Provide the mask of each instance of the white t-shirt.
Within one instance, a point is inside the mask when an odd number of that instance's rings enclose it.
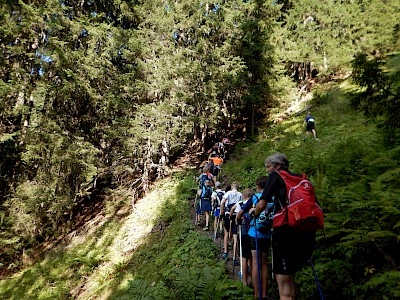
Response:
[[[242,198],[242,193],[237,191],[238,190],[231,190],[227,192],[226,192],[222,199],[226,199],[225,204],[225,214],[229,214],[229,209],[227,208],[232,206],[231,205],[238,203]]]

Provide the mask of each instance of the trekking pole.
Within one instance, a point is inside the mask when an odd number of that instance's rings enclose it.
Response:
[[[197,203],[198,195],[196,191],[196,195],[194,203],[195,216],[195,220],[194,224],[197,225],[197,209],[196,205],[197,207]]]
[[[262,300],[262,294],[261,277],[260,262],[259,258],[258,245],[257,235],[256,222],[256,218],[254,218],[254,223],[255,235],[256,253],[257,266],[258,276],[258,284],[259,300]]]
[[[324,300],[322,292],[318,279],[316,272],[314,268],[314,266],[312,262],[312,258],[310,258],[309,261],[312,268],[313,273],[317,287],[320,297],[321,300]]]
[[[224,224],[223,228],[224,226],[223,231],[222,233],[221,230],[218,228],[216,229],[220,231],[220,246],[219,244],[220,254],[222,250],[222,240],[224,239],[225,231],[225,222],[223,221],[224,223]],[[219,217],[222,218],[222,216]]]
[[[244,276],[242,275],[244,274],[243,272],[242,255],[242,238],[241,225],[239,225],[239,244],[240,266],[240,270],[242,285],[242,296],[243,294],[244,283],[243,280]]]
[[[275,299],[274,292],[274,273],[273,269],[274,271],[273,264],[274,266],[273,261],[273,243],[272,228],[271,230],[271,244],[270,248],[271,252],[271,284],[272,296],[273,298],[271,299]]]

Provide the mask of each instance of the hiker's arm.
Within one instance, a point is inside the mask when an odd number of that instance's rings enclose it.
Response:
[[[235,204],[230,210],[230,215],[232,216],[234,211],[236,208],[237,204]]]
[[[266,186],[257,204],[255,212],[255,216],[259,216],[262,211],[264,211],[267,206],[267,203],[272,202],[273,202],[272,198],[276,195],[278,191],[277,190],[280,186],[278,181],[280,177],[278,173],[276,172],[272,172],[268,177],[266,184]]]
[[[223,198],[221,202],[220,208],[221,212],[222,215],[224,212],[224,207],[226,200],[226,198]]]
[[[251,209],[252,205],[252,198],[250,198],[243,206],[240,210],[238,214],[237,215],[237,219],[239,219],[243,217],[244,213],[248,212]]]
[[[257,204],[255,211],[255,215],[258,216],[260,215],[262,211],[264,211],[267,205],[267,201],[263,199],[260,199]]]

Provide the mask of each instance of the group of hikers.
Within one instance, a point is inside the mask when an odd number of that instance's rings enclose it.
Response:
[[[272,254],[272,271],[278,284],[280,300],[295,299],[296,291],[294,275],[310,258],[315,245],[316,230],[323,227],[322,211],[315,200],[310,201],[313,211],[309,214],[321,214],[319,220],[314,220],[311,226],[301,228],[299,225],[292,225],[287,207],[291,201],[288,196],[290,180],[298,181],[300,185],[311,186],[312,196],[314,192],[310,182],[302,175],[292,173],[289,169],[289,161],[283,153],[276,153],[266,158],[264,165],[268,176],[260,176],[255,182],[254,190],[249,188],[239,191],[240,187],[239,182],[226,183],[226,176],[222,183],[218,180],[222,164],[224,162],[223,155],[213,148],[208,158],[208,162],[202,170],[201,175],[195,180],[199,185],[195,202],[196,214],[196,225],[201,225],[201,215],[205,214],[205,222],[204,231],[209,231],[212,219],[214,240],[223,233],[223,247],[222,258],[227,260],[232,258],[234,266],[240,266],[239,275],[244,286],[248,286],[254,288],[254,297],[260,299],[267,299],[268,277],[268,257]],[[307,222],[303,222],[301,226],[307,226]],[[284,211],[285,219],[280,218]],[[215,218],[210,218],[212,213]]]

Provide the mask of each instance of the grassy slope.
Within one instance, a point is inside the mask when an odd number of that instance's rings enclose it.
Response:
[[[253,187],[257,176],[265,175],[263,160],[276,150],[288,154],[292,171],[306,172],[315,184],[319,199],[326,212],[326,227],[318,236],[319,245],[315,253],[317,271],[327,299],[356,299],[355,295],[362,299],[364,295],[386,295],[391,299],[400,293],[398,285],[400,274],[390,261],[399,261],[395,253],[398,249],[399,223],[399,176],[400,146],[384,147],[381,131],[361,114],[351,110],[349,96],[355,89],[347,82],[326,84],[313,101],[314,107],[312,112],[316,119],[316,127],[320,142],[304,136],[303,115],[291,118],[280,124],[262,129],[257,142],[245,142],[237,146],[232,160],[223,167],[231,179],[241,182],[241,188]],[[0,299],[173,299],[177,297],[184,299],[216,299],[229,295],[230,299],[240,296],[238,291],[227,290],[230,284],[224,275],[224,267],[218,260],[218,251],[210,240],[194,231],[190,214],[190,190],[192,183],[192,175],[182,174],[168,182],[161,182],[156,189],[138,204],[136,211],[120,217],[115,213],[111,201],[109,213],[99,217],[68,244],[51,253],[45,260],[12,277],[0,281]],[[310,299],[317,296],[310,268],[305,268],[297,277],[301,287],[300,299]],[[389,217],[384,218],[381,205],[386,205]],[[129,207],[129,199],[122,199],[120,204]]]
[[[288,156],[292,171],[306,173],[315,185],[318,197],[326,213],[326,225],[324,230],[319,232],[318,247],[315,252],[316,266],[326,299],[395,299],[400,296],[400,273],[396,265],[399,261],[399,248],[400,227],[398,221],[400,216],[398,208],[400,204],[400,147],[396,145],[384,145],[382,131],[360,113],[353,110],[350,105],[350,97],[357,89],[348,81],[322,85],[312,101],[312,113],[316,120],[316,128],[319,141],[305,136],[303,122],[305,114],[290,118],[282,123],[273,127],[267,127],[260,133],[258,142],[245,142],[238,146],[233,161],[225,165],[224,170],[231,178],[238,181],[243,189],[248,187],[254,188],[257,177],[266,175],[263,163],[266,157],[275,152],[283,152]],[[310,268],[306,267],[298,276],[300,291],[300,299],[317,299],[318,297]]]
[[[193,180],[176,178],[168,182],[161,182],[153,192],[138,203],[134,212],[129,212],[126,217],[119,217],[113,213],[98,217],[83,233],[72,238],[71,242],[50,254],[45,260],[12,277],[0,281],[0,299],[65,299],[69,298],[88,299],[147,299],[175,299],[174,294],[181,294],[184,300],[211,289],[219,289],[216,284],[225,280],[223,265],[217,261],[218,250],[210,240],[194,231],[190,214],[190,186]],[[124,206],[129,209],[129,200]]]

